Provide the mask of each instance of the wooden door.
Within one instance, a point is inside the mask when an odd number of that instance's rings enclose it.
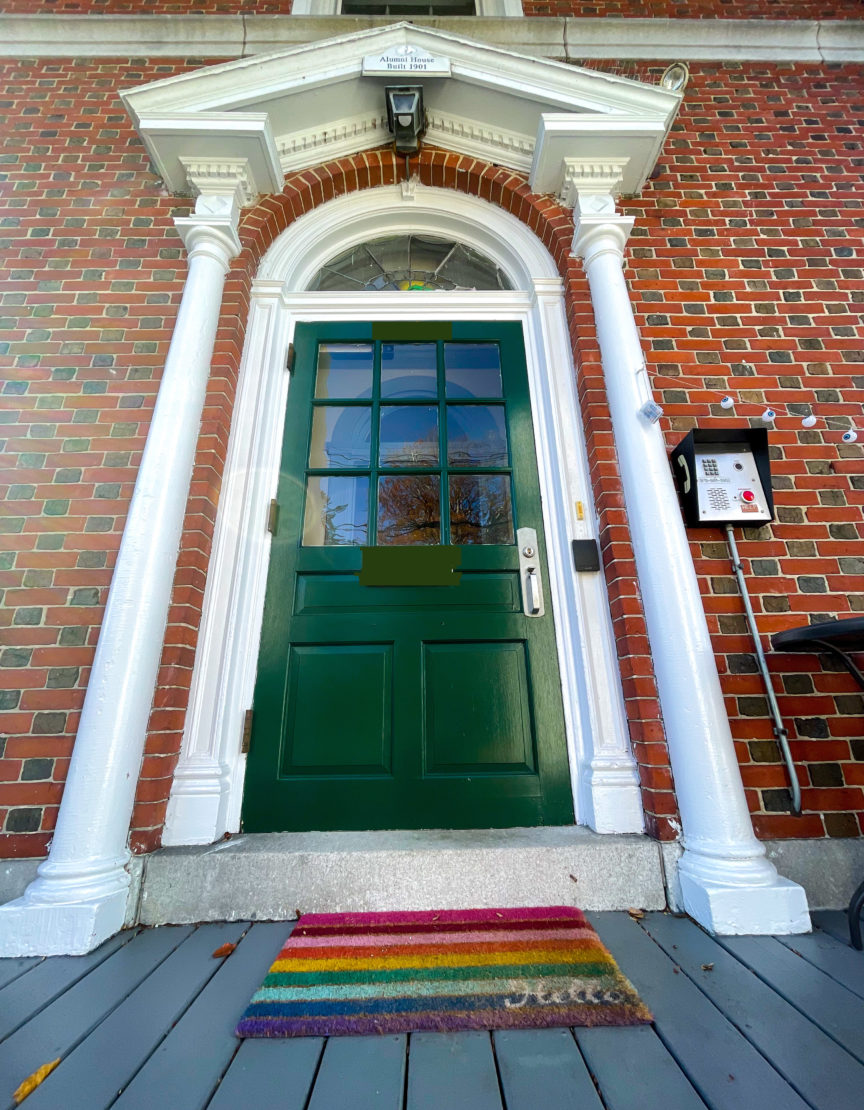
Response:
[[[348,829],[508,827],[569,823],[573,815],[553,621],[548,604],[544,616],[526,616],[515,530],[529,526],[538,532],[538,577],[547,584],[541,510],[521,325],[515,323],[385,324],[298,325],[295,364],[288,400],[279,491],[279,523],[272,545],[243,809],[245,831]]]

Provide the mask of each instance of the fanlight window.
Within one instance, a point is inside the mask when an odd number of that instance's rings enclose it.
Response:
[[[362,243],[342,253],[323,266],[310,283],[309,289],[315,291],[375,290],[382,291],[473,290],[510,290],[512,285],[506,276],[493,262],[466,245],[442,238],[410,234],[383,238]]]

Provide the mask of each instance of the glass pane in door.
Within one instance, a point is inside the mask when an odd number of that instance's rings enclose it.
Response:
[[[513,518],[509,475],[485,474],[454,474],[450,476],[449,489],[451,543],[457,545],[480,544],[513,544],[514,540]]]
[[[440,543],[440,510],[439,479],[437,475],[390,475],[379,478],[378,497],[378,544],[411,546],[418,545],[435,545]]]

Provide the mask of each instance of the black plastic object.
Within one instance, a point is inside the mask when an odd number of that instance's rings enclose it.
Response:
[[[572,539],[572,546],[574,565],[575,570],[579,572],[595,572],[600,570],[600,560],[599,549],[596,539]]]

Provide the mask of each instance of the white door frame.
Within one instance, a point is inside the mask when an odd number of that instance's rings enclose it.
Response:
[[[523,324],[548,558],[549,589],[554,615],[576,821],[607,833],[642,832],[643,818],[636,768],[629,747],[620,676],[603,573],[577,573],[572,568],[571,539],[596,537],[597,529],[565,310],[563,282],[548,251],[524,224],[498,207],[465,194],[411,183],[350,194],[326,203],[292,223],[270,247],[255,278],[207,583],[185,729],[170,798],[163,841],[167,845],[209,843],[239,828],[245,761],[240,749],[244,712],[252,704],[269,555],[267,506],[276,493],[289,376],[285,370],[288,345],[296,322],[355,319],[516,320]],[[382,235],[422,231],[461,241],[491,258],[510,278],[514,292],[301,293],[322,264],[353,244]]]

